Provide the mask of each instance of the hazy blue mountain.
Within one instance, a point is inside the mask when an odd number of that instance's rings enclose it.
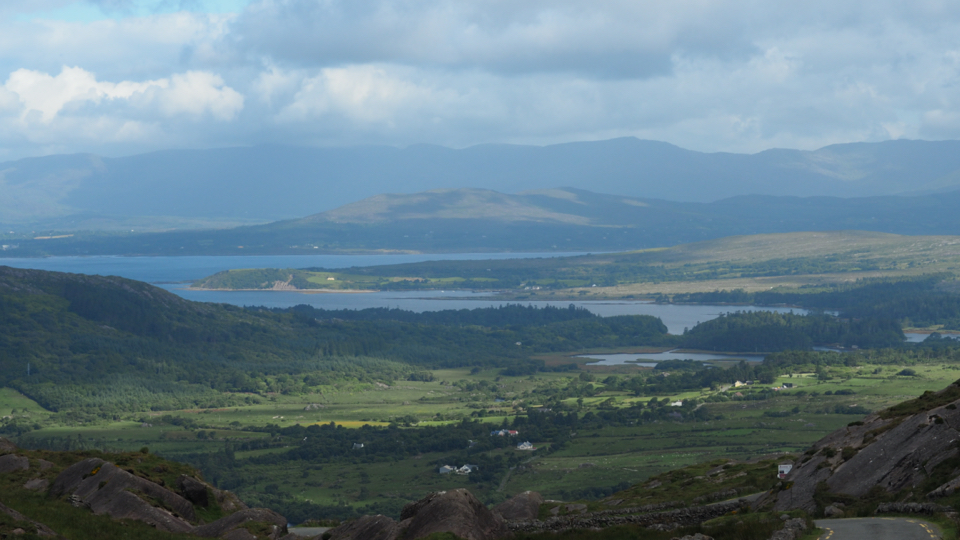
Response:
[[[0,256],[74,255],[212,255],[316,253],[364,250],[406,250],[431,252],[556,251],[615,251],[670,246],[737,235],[817,231],[859,230],[910,235],[960,235],[960,191],[918,196],[883,196],[866,198],[741,196],[710,203],[678,202],[600,194],[572,188],[565,188],[508,194],[478,189],[436,190],[412,194],[379,195],[305,218],[219,230],[189,230],[157,233],[110,235],[81,232],[66,238],[19,239],[17,249],[0,252]]]
[[[896,141],[834,145],[814,151],[770,150],[756,154],[704,153],[687,150],[662,142],[623,138],[604,141],[571,143],[548,146],[482,145],[459,150],[421,144],[403,149],[388,147],[314,148],[275,146],[197,150],[170,150],[119,158],[106,158],[90,155],[60,155],[0,163],[0,223],[44,223],[50,228],[114,228],[136,223],[146,228],[193,227],[219,223],[236,224],[289,219],[331,209],[382,193],[410,193],[443,188],[478,187],[508,193],[564,186],[628,196],[689,202],[708,202],[741,195],[861,197],[905,193],[925,193],[960,188],[960,141]]]

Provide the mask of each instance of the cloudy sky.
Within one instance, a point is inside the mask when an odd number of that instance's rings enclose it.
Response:
[[[661,140],[701,151],[755,152],[774,147],[813,149],[832,143],[903,138],[960,139],[960,3],[953,0],[806,2],[699,0],[645,1],[485,0],[2,0],[0,10],[0,160],[65,152],[92,152],[112,156],[166,148],[202,148],[273,143],[312,145],[385,144],[399,146],[422,143],[461,147],[483,143],[540,144],[630,136]]]

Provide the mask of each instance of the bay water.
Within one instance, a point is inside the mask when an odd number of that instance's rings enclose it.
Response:
[[[304,304],[324,309],[361,309],[375,307],[396,308],[418,312],[500,306],[509,303],[538,306],[566,307],[572,304],[602,316],[643,314],[659,317],[673,334],[683,333],[684,329],[733,311],[766,311],[807,313],[800,309],[747,306],[675,305],[656,304],[645,301],[615,300],[556,300],[507,301],[491,298],[494,293],[474,293],[466,291],[411,291],[356,293],[312,293],[292,291],[206,291],[189,289],[190,282],[224,270],[251,268],[349,268],[439,260],[497,260],[519,258],[541,258],[576,255],[581,253],[458,253],[446,254],[235,256],[133,257],[106,256],[31,258],[2,258],[0,264],[14,267],[87,274],[119,276],[154,284],[189,300],[231,304],[241,306],[259,306],[281,308]]]

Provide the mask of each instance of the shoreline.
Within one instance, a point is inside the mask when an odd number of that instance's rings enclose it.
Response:
[[[381,292],[380,290],[348,289],[276,289],[272,288],[268,289],[253,289],[213,288],[186,287],[182,290],[199,291],[230,292],[292,292],[310,294],[327,294],[334,293],[359,294]]]

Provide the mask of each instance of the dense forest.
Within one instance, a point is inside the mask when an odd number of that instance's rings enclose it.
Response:
[[[153,286],[125,279],[0,268],[0,386],[14,387],[51,410],[72,409],[110,415],[120,411],[226,406],[258,399],[258,392],[297,392],[343,379],[392,381],[428,367],[495,366],[510,374],[532,373],[544,367],[542,362],[529,359],[532,353],[640,345],[673,345],[676,341],[659,319],[647,316],[596,317],[580,309],[535,309],[516,306],[450,313],[453,324],[436,324],[445,314],[420,315],[404,312],[360,314],[370,320],[344,320],[345,313],[322,314],[303,307],[283,312],[190,302]]]
[[[698,324],[682,336],[681,345],[686,348],[717,351],[762,352],[775,352],[787,350],[804,350],[816,345],[831,345],[849,348],[883,348],[902,344],[905,338],[900,325],[894,320],[886,318],[840,319],[832,316],[815,314],[805,315],[761,311],[721,314],[718,318]]]
[[[506,375],[524,375],[548,368],[533,355],[619,347],[658,346],[746,352],[807,349],[816,344],[866,348],[899,346],[904,338],[896,321],[888,317],[836,318],[826,315],[735,313],[696,326],[681,336],[670,336],[661,320],[648,316],[598,317],[580,308],[537,308],[518,306],[420,313],[399,310],[323,311],[303,305],[283,311],[191,302],[149,285],[125,279],[0,268],[0,385],[15,388],[52,410],[109,417],[123,411],[218,407],[257,402],[265,392],[298,393],[346,382],[393,382],[433,368],[475,366],[497,367]],[[895,286],[879,283],[867,291],[895,290]],[[880,297],[877,306],[911,295]],[[941,338],[939,346],[951,349],[956,342]],[[850,293],[872,298],[860,288]],[[549,369],[576,369],[573,364]],[[918,281],[914,287],[931,286]]]
[[[960,330],[960,294],[945,287],[945,283],[953,283],[952,276],[942,275],[929,275],[911,279],[868,279],[846,284],[838,284],[809,290],[748,292],[741,290],[680,294],[659,297],[657,301],[666,302],[718,304],[788,305],[813,310],[838,311],[843,318],[874,318],[881,317],[895,320],[905,326],[925,327],[942,324],[943,329]]]

